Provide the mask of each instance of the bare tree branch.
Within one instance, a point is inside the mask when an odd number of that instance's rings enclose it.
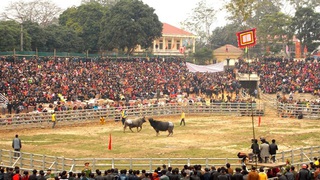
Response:
[[[53,3],[48,0],[36,0],[29,2],[25,2],[21,0],[21,1],[10,3],[10,5],[5,8],[5,12],[3,13],[2,13],[1,17],[6,20],[14,20],[20,23],[27,21],[35,22],[43,26],[48,26],[52,21],[55,18],[62,12],[62,9]]]

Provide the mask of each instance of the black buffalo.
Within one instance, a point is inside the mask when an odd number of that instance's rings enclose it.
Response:
[[[174,124],[171,122],[165,122],[154,120],[153,118],[149,118],[150,125],[154,128],[157,134],[156,133],[157,137],[159,135],[159,131],[167,131],[169,132],[168,136],[173,135]]]
[[[128,128],[132,131],[130,132],[134,132],[132,130],[132,128],[136,127],[137,128],[137,132],[140,132],[142,130],[142,126],[145,121],[146,123],[146,121],[145,117],[144,117],[134,120],[127,119],[124,123],[124,127],[123,132],[125,132],[126,127],[130,127]]]

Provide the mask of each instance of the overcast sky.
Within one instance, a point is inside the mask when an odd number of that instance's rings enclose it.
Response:
[[[201,0],[142,0],[142,1],[155,9],[155,12],[158,16],[161,22],[165,22],[180,28],[180,22],[184,21],[189,15],[192,11],[192,9],[196,7],[196,4]],[[78,7],[81,3],[81,0],[50,0],[54,3],[61,8],[66,9],[74,5]],[[218,11],[216,20],[213,24],[213,28],[218,26],[222,26],[226,24],[225,17],[225,13],[221,11]],[[217,10],[222,7],[223,0],[210,0],[210,7],[214,7]],[[0,12],[4,12],[4,8],[11,4],[9,2],[15,2],[19,0],[0,0],[1,2],[0,8]],[[23,0],[26,1],[33,1],[31,0]]]

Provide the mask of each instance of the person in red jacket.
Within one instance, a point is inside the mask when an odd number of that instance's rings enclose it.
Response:
[[[29,172],[28,171],[24,171],[23,174],[22,178],[20,179],[23,180],[29,180]]]
[[[15,170],[15,174],[13,175],[12,180],[21,180],[20,169],[16,168]]]

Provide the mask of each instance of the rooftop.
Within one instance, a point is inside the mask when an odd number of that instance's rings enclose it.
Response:
[[[178,28],[169,24],[165,23],[163,23],[163,27],[162,34],[165,35],[179,35],[190,36],[194,36],[193,34],[184,30]]]

